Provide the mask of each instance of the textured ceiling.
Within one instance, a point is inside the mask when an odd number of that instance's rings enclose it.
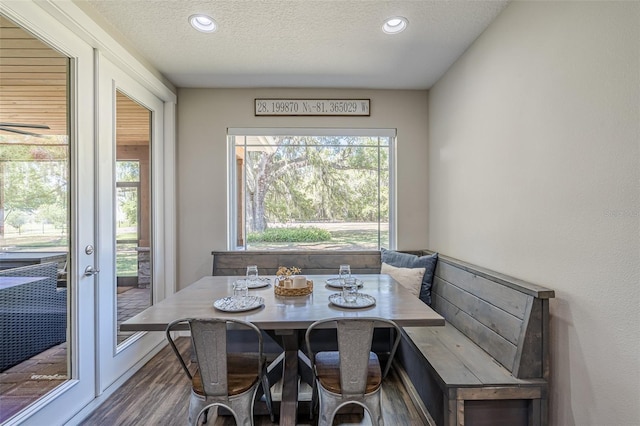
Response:
[[[504,8],[509,1],[414,0],[404,1],[361,0],[249,0],[219,1],[185,0],[76,0],[87,13],[96,16],[121,38],[128,41],[132,47],[177,87],[268,87],[425,89],[430,88]],[[188,17],[196,13],[209,14],[219,25],[217,32],[206,34],[195,32],[188,23]],[[386,35],[380,30],[384,19],[398,15],[406,17],[409,21],[408,29],[398,35]]]

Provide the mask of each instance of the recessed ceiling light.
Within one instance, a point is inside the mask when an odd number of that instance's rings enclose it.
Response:
[[[390,34],[396,34],[401,32],[407,28],[408,24],[408,20],[403,17],[393,17],[386,20],[385,21],[382,27],[383,32]]]
[[[217,25],[214,20],[210,17],[206,15],[202,14],[194,14],[189,17],[189,21],[192,27],[197,30],[201,32],[213,32],[217,29]]]

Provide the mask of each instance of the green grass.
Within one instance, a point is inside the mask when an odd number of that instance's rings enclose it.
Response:
[[[308,243],[329,241],[332,237],[330,231],[315,227],[298,227],[296,228],[271,228],[261,233],[249,233],[247,239],[248,243],[261,242],[303,242]]]
[[[116,249],[116,272],[118,277],[133,276],[137,276],[138,272],[138,254],[136,250],[137,244],[117,244]],[[125,239],[121,235],[117,237]],[[135,239],[135,234],[131,237]]]
[[[331,233],[330,240],[318,242],[294,242],[290,241],[272,242],[263,241],[257,242],[249,242],[247,247],[251,250],[272,249],[295,249],[333,249],[356,250],[378,250],[378,235],[377,231],[365,230],[344,230],[342,231],[326,231]],[[389,237],[388,232],[383,232],[381,236],[382,245],[388,247]]]
[[[21,249],[29,249],[52,248],[61,248],[65,251],[68,244],[66,237],[62,238],[52,239],[47,238],[39,240],[30,239],[26,241],[22,241],[18,240],[11,244],[7,243],[8,246],[10,246]]]
[[[17,230],[12,230],[5,235],[1,242],[4,247],[14,248],[18,250],[28,250],[51,249],[51,251],[68,251],[69,243],[66,235],[60,235],[60,230],[55,230],[50,227],[43,233],[41,228],[31,228],[25,227],[22,233],[18,233]],[[137,252],[135,250],[136,244],[118,244],[116,255],[116,270],[118,276],[137,276],[138,264]],[[123,232],[118,234],[117,239],[136,239],[136,232]]]
[[[117,276],[121,277],[128,276],[137,276],[138,272],[138,264],[137,253],[135,252],[132,254],[128,252],[118,252],[116,255],[116,266]]]

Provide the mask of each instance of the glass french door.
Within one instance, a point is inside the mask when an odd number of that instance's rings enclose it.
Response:
[[[139,68],[123,63],[119,69],[83,40],[76,25],[53,16],[75,16],[70,4],[14,0],[1,0],[0,5],[0,257],[48,259],[59,263],[51,278],[56,281],[47,296],[57,307],[55,325],[60,332],[49,348],[40,348],[55,359],[56,367],[42,372],[28,370],[35,360],[18,360],[2,368],[21,370],[10,386],[0,381],[0,424],[7,425],[21,424],[52,425],[77,423],[110,386],[118,386],[134,368],[162,347],[162,333],[141,333],[129,335],[119,334],[119,323],[173,291],[175,284],[175,236],[173,142],[175,95]],[[16,286],[19,280],[5,280],[6,273],[0,273],[0,302],[3,314],[25,314],[4,289]],[[168,106],[121,69],[128,69],[167,101]],[[3,320],[1,331],[4,347],[12,322]],[[33,393],[28,401],[15,404],[28,387]],[[125,302],[121,295],[136,296],[137,307]],[[12,348],[21,348],[20,333],[16,332]],[[167,125],[168,143],[162,136]],[[43,310],[55,305],[45,302]],[[31,292],[19,292],[29,298]]]
[[[97,348],[98,354],[98,393],[102,392],[140,361],[141,355],[150,352],[164,337],[159,333],[126,333],[120,331],[120,324],[163,297],[163,291],[155,264],[158,244],[156,238],[158,201],[160,189],[155,183],[161,167],[159,161],[163,138],[163,102],[98,53],[98,103],[101,114],[98,126],[98,156],[100,160],[97,167],[98,219],[97,229],[99,237],[97,249],[100,272],[98,276]]]
[[[57,263],[57,272],[33,284],[19,285],[9,288],[7,279],[0,291],[3,316],[3,337],[11,336],[12,341],[3,344],[20,350],[34,342],[24,342],[25,332],[17,330],[15,318],[21,318],[20,327],[35,327],[37,334],[30,339],[40,342],[35,353],[26,353],[17,358],[4,358],[3,381],[16,371],[21,371],[11,383],[2,383],[0,394],[0,424],[63,424],[95,398],[95,346],[94,342],[95,276],[91,272],[95,268],[94,175],[94,142],[93,49],[70,32],[56,24],[54,19],[31,2],[4,2],[0,3],[0,212],[0,243],[5,260],[12,258],[24,263],[0,265],[5,276],[13,275],[12,269],[19,266],[36,267],[51,260]],[[49,369],[37,370],[44,360]]]

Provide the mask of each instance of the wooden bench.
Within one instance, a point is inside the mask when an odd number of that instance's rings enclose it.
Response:
[[[213,266],[212,275],[232,276],[245,274],[247,265],[257,265],[260,275],[274,275],[280,265],[288,267],[295,266],[302,269],[302,274],[314,275],[331,274],[337,274],[341,264],[349,264],[353,274],[379,274],[381,266],[380,252],[375,250],[353,251],[317,251],[213,251]]]
[[[432,308],[446,319],[446,327],[408,327],[403,329],[403,337],[396,359],[401,376],[416,405],[425,408],[437,425],[547,425],[549,362],[548,348],[549,312],[548,300],[555,296],[552,290],[439,255],[432,290]],[[248,264],[256,264],[263,275],[273,275],[279,266],[298,266],[306,274],[336,274],[340,264],[349,263],[354,274],[380,273],[380,251],[213,251],[213,275],[244,275]],[[432,254],[429,250],[405,251],[417,255]]]
[[[439,255],[432,290],[432,308],[447,320],[445,327],[420,328],[405,328],[397,359],[403,366],[410,381],[406,383],[425,406],[438,425],[546,425],[548,417],[549,339],[549,298],[554,297],[554,291],[444,256]]]

